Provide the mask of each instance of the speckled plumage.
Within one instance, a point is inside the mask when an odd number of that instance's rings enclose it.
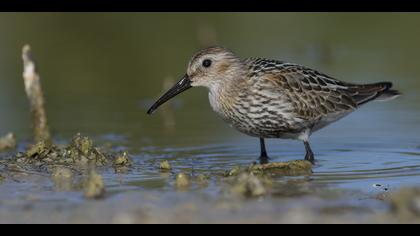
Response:
[[[355,110],[360,106],[368,102],[379,98],[383,99],[395,97],[399,92],[390,89],[393,83],[386,82],[364,85],[360,85],[343,82],[312,69],[299,65],[275,60],[260,58],[241,59],[227,49],[220,47],[211,47],[201,51],[194,55],[189,64],[186,77],[190,82],[192,87],[197,86],[203,86],[209,88],[209,99],[213,110],[217,113],[229,124],[244,133],[261,139],[261,148],[265,150],[264,138],[287,138],[304,140],[307,153],[306,159],[313,161],[313,155],[308,142],[309,136],[314,132],[342,118]],[[204,68],[203,60],[211,60],[211,66]]]
[[[232,84],[223,87],[210,94],[210,101],[215,111],[219,114],[229,123],[240,131],[249,135],[265,138],[294,138],[307,139],[306,135],[311,133],[341,118],[350,113],[366,102],[372,100],[391,87],[391,83],[383,83],[368,85],[358,85],[342,82],[315,70],[295,64],[260,58],[250,58],[242,61],[245,74],[243,78],[232,80]]]

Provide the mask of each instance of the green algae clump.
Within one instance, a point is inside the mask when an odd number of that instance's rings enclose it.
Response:
[[[43,141],[41,141],[29,147],[29,149],[25,152],[25,156],[28,158],[35,158],[42,157],[40,158],[47,156],[52,148],[52,146],[50,143]]]
[[[83,166],[88,164],[92,162],[99,166],[105,166],[108,162],[107,158],[98,148],[94,146],[93,142],[90,138],[81,136],[82,135],[78,134],[73,137],[71,144],[65,148],[65,154],[64,152],[66,158],[70,158],[75,163]]]
[[[94,147],[93,142],[90,138],[86,137],[83,137],[79,134],[73,138],[73,143],[72,141],[73,147],[79,148],[78,149],[83,155],[88,156]]]
[[[42,171],[51,173],[56,167],[61,166],[69,167],[74,170],[80,170],[80,171],[88,169],[91,164],[98,167],[113,167],[119,171],[126,170],[131,166],[131,161],[127,152],[118,153],[110,151],[106,152],[102,152],[100,148],[94,145],[94,142],[89,138],[77,133],[68,145],[55,145],[47,141],[42,141],[28,147],[26,151],[16,154],[7,161],[8,166],[15,164],[17,164],[24,169]]]
[[[248,167],[235,166],[230,170],[226,171],[223,176],[230,185],[230,189],[234,194],[246,197],[259,197],[268,194],[272,183],[271,176],[290,176],[307,175],[312,174],[312,165],[310,162],[302,160],[295,160],[297,161],[281,162],[277,162],[266,164],[253,164]]]
[[[303,160],[294,160],[296,161],[282,162],[275,162],[267,164],[253,164],[246,168],[242,168],[239,166],[235,166],[230,170],[226,171],[223,175],[225,177],[234,177],[239,175],[245,172],[247,173],[251,173],[255,175],[275,175],[290,176],[307,175],[312,174],[312,165],[309,161]]]
[[[172,170],[172,166],[171,165],[169,162],[170,161],[165,160],[163,161],[161,161],[159,165],[159,169],[163,171],[168,171]]]
[[[224,173],[224,177],[228,177],[235,176],[239,175],[242,171],[243,173],[243,171],[240,166],[234,166],[231,170],[227,171]]]
[[[176,179],[175,184],[178,189],[186,189],[190,187],[191,185],[190,176],[188,174],[182,173],[180,173],[176,175]]]
[[[130,166],[130,158],[128,152],[122,152],[122,153],[116,156],[113,163],[114,167],[125,167]]]
[[[295,161],[283,162],[277,162],[266,164],[257,164],[251,165],[248,169],[248,171],[253,173],[256,174],[274,174],[290,176],[303,175],[312,174],[312,165],[309,161],[303,160],[293,160]]]
[[[125,152],[121,152],[117,155],[115,157],[113,161],[113,166],[116,173],[127,173],[130,167],[132,166],[132,162],[128,152],[124,151]]]

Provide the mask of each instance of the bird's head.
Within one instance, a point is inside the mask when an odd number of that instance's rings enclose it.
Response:
[[[179,81],[152,105],[152,107],[148,110],[148,114],[152,113],[161,105],[177,95],[192,87],[204,86],[211,89],[220,85],[228,80],[235,78],[241,70],[242,64],[240,59],[234,55],[234,53],[223,47],[216,46],[214,47],[209,47],[198,52],[192,57],[188,65],[187,72],[181,80]]]

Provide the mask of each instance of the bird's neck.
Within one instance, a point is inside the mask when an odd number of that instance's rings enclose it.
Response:
[[[233,78],[223,79],[224,83],[216,83],[209,86],[209,100],[210,104],[214,111],[223,116],[231,109],[236,98],[239,92],[240,85],[246,81],[239,73],[237,77]]]

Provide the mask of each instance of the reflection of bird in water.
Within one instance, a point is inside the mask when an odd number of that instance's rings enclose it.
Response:
[[[385,100],[399,96],[398,91],[391,89],[393,83],[385,82],[361,85],[348,83],[337,80],[327,75],[300,65],[274,60],[256,58],[240,59],[233,52],[221,47],[209,47],[195,54],[189,63],[186,75],[170,89],[148,110],[149,115],[162,104],[178,94],[192,87],[203,86],[209,88],[209,100],[214,111],[218,114],[228,123],[243,133],[259,138],[261,147],[261,162],[268,162],[264,139],[271,138],[297,139],[303,141],[306,151],[305,159],[314,163],[314,155],[309,144],[309,138],[312,133],[340,119],[354,111],[362,105],[373,100]]]

